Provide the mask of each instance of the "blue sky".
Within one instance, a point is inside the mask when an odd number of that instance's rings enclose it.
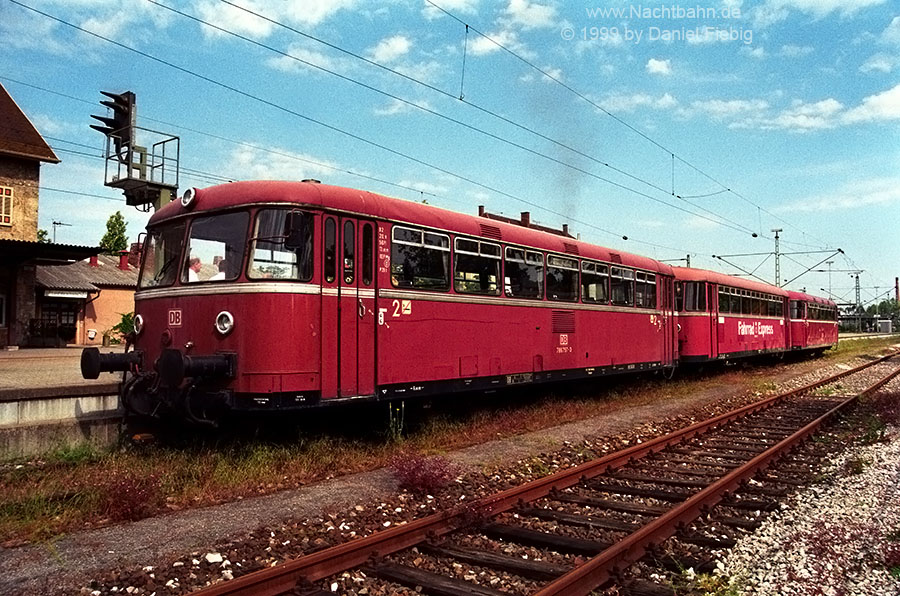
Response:
[[[789,254],[782,257],[782,278],[789,281],[820,261],[833,260],[830,286],[839,300],[853,299],[851,270],[861,269],[864,302],[886,292],[900,273],[900,6],[887,0],[781,0],[674,3],[451,0],[364,2],[353,0],[229,0],[269,19],[265,20],[217,0],[20,0],[27,6],[159,59],[153,60],[29,10],[10,0],[0,0],[0,80],[58,153],[63,163],[42,167],[40,226],[49,230],[54,219],[72,225],[56,229],[59,243],[97,244],[110,214],[121,208],[134,240],[148,216],[124,205],[120,192],[103,187],[102,136],[89,128],[91,114],[102,114],[100,90],[137,93],[138,125],[181,137],[181,189],[243,179],[318,179],[475,214],[478,205],[512,216],[530,210],[534,221],[556,227],[565,222],[584,240],[661,259],[691,258],[692,265],[736,273],[732,263],[772,282],[774,258],[727,256],[774,251],[773,228],[781,228],[782,252],[844,250],[847,255]],[[830,275],[813,271],[788,285],[824,295]],[[159,5],[173,7],[205,24]]]

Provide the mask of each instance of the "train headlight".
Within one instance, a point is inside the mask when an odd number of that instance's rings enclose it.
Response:
[[[137,314],[133,320],[133,325],[134,331],[136,335],[140,335],[144,328],[144,320],[141,314]]]
[[[233,330],[235,322],[232,314],[227,311],[222,311],[216,316],[215,325],[217,332],[224,336],[228,335]]]
[[[193,208],[196,202],[196,197],[197,193],[196,188],[193,187],[186,190],[181,199],[181,203],[182,207],[189,210]]]

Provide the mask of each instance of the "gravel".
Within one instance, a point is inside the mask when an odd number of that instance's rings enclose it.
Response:
[[[186,512],[94,532],[86,542],[84,534],[65,538],[64,544],[83,544],[94,556],[75,557],[68,546],[49,556],[33,547],[25,549],[0,550],[0,579],[0,592],[12,587],[14,593],[153,594],[183,594],[209,582],[221,581],[271,564],[433,513],[623,448],[759,399],[761,390],[718,399],[674,398],[673,403],[624,409],[599,418],[470,448],[452,454],[453,460],[474,470],[437,495],[396,494],[393,483],[382,470],[295,491],[287,491],[241,504],[230,504],[194,512]],[[391,594],[390,584],[353,573],[321,583],[327,591],[336,586],[341,593]],[[779,383],[779,390],[794,388],[862,362],[857,359],[847,364],[820,363],[813,370]],[[212,535],[225,536],[224,528],[249,524],[258,529],[233,532],[230,538],[214,545]],[[536,550],[525,554],[552,562],[570,562],[570,558]],[[110,554],[112,533],[141,548],[127,550],[120,539],[114,555]],[[316,513],[294,503],[302,493],[304,500],[317,501],[322,508]],[[474,535],[459,542],[490,543],[504,550],[509,546]],[[23,567],[44,576],[36,582],[21,582]],[[56,563],[63,562],[69,573],[61,573]],[[86,564],[80,573],[72,573],[83,560]],[[591,439],[602,427],[607,435]],[[279,523],[271,518],[296,516]],[[562,442],[562,447],[548,454],[539,450],[555,449]],[[61,583],[59,575],[70,575]],[[773,382],[767,392],[776,390]]]
[[[900,579],[889,572],[889,565],[900,567],[900,427],[888,427],[884,441],[852,448],[836,456],[823,471],[824,481],[796,494],[783,510],[770,516],[756,532],[741,539],[725,558],[718,562],[718,574],[729,577],[733,587],[742,594],[764,596],[799,595],[850,596],[877,596],[900,595]]]

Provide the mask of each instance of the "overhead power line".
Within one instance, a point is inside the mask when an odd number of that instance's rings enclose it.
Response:
[[[755,232],[742,224],[689,201],[683,197],[673,196],[712,216],[708,217],[602,176],[473,125],[392,93],[382,90],[367,83],[304,59],[282,50],[256,40],[154,0],[146,0],[150,3],[208,27],[295,61],[308,67],[328,74],[401,103],[409,108],[423,112],[546,160],[616,187],[707,221],[756,236]],[[649,181],[603,162],[591,156],[542,135],[542,137],[598,163],[664,194],[670,195],[665,189]],[[254,15],[258,13],[239,7]],[[530,130],[523,126],[518,126],[524,130]]]
[[[607,234],[624,239],[629,238],[598,226],[572,218],[568,215],[553,210],[455,172],[428,162],[382,144],[301,113],[282,105],[208,76],[189,69],[86,29],[55,16],[25,4],[17,0],[8,0],[12,3],[71,28],[168,67],[208,83],[283,112],[342,135],[372,146],[397,156],[479,187],[488,191],[572,221]],[[633,240],[639,243],[667,250],[673,250],[683,253],[683,249],[670,247],[646,241]]]
[[[807,233],[790,222],[788,222],[724,184],[702,169],[678,154],[622,118],[616,115],[589,97],[513,50],[474,27],[470,24],[437,4],[432,0],[424,0],[431,6],[448,16],[491,43],[500,49],[565,89],[583,101],[605,114],[612,119],[685,165],[716,184],[728,192],[763,211],[772,217],[802,232]],[[232,5],[237,6],[227,0],[219,0]],[[828,243],[818,239],[822,243],[828,246]]]

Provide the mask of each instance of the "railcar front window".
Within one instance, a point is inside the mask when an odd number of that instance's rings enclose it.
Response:
[[[458,237],[455,241],[454,266],[454,288],[456,292],[489,295],[495,296],[500,294],[500,246],[494,244],[465,239]]]
[[[257,214],[253,229],[253,233],[248,270],[248,277],[252,279],[270,279],[308,281],[312,279],[313,257],[313,217],[305,212],[295,211],[291,212],[285,209],[262,209]],[[297,235],[292,239],[291,248],[284,246],[287,238],[285,227],[289,212]]]
[[[177,277],[178,267],[184,236],[185,226],[183,223],[157,228],[149,230],[139,285],[140,289],[167,286],[171,285]]]
[[[410,228],[394,227],[392,231],[391,273],[392,284],[396,287],[447,291],[450,286],[450,249],[449,236]]]
[[[516,248],[507,247],[505,257],[505,291],[507,296],[515,298],[532,298],[539,299],[543,298],[543,254]]]
[[[608,267],[605,265],[587,262],[582,262],[582,300],[586,303],[592,303],[607,304],[609,300],[609,274]]]
[[[247,239],[247,231],[249,216],[248,212],[233,212],[195,218],[190,224],[190,230],[181,279],[182,283],[233,280],[239,275]]]
[[[547,263],[547,291],[548,299],[559,301],[576,301],[578,297],[578,287],[579,283],[578,272],[578,260],[553,256],[548,256]]]

